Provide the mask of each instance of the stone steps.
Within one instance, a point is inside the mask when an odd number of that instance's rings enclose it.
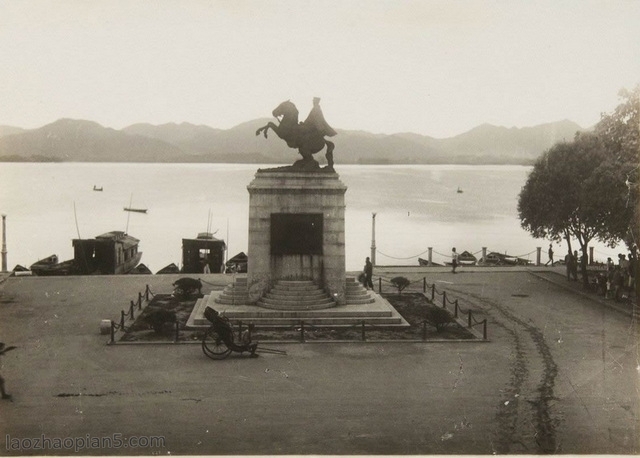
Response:
[[[330,297],[328,293],[313,282],[309,280],[279,280],[270,291],[265,294],[256,304],[261,307],[277,310],[319,310],[329,308],[336,305],[335,301]]]
[[[290,310],[298,308],[308,310],[317,310],[333,306],[333,300],[324,290],[310,280],[280,280],[257,304],[270,309],[278,309],[279,302],[282,309]],[[247,284],[247,277],[236,277],[233,283],[225,287],[222,293],[216,298],[215,302],[222,305],[237,305],[249,303]],[[345,283],[345,298],[347,304],[362,304],[373,303],[376,299],[353,277],[347,277]]]
[[[354,326],[361,325],[363,320],[367,325],[400,327],[409,325],[391,306],[382,306],[373,304],[365,305],[350,305],[319,309],[303,309],[297,308],[293,310],[271,309],[264,307],[245,305],[224,307],[215,297],[220,292],[214,292],[210,295],[207,295],[197,301],[187,326],[191,328],[205,328],[211,325],[204,317],[204,309],[209,306],[224,314],[235,326],[240,322],[246,325],[251,324],[261,327],[299,327],[303,321],[306,326]]]

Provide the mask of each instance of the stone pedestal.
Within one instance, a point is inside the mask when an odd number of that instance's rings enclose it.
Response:
[[[249,213],[248,258],[247,284],[250,303],[255,303],[280,280],[311,280],[323,288],[340,304],[345,304],[345,195],[347,187],[341,182],[337,173],[325,171],[312,172],[268,171],[259,170],[248,187],[250,196]]]

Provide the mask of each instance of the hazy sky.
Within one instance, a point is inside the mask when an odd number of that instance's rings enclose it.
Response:
[[[118,129],[137,122],[188,122],[226,129],[250,119],[269,116],[274,107],[288,98],[299,107],[301,119],[310,111],[312,97],[320,96],[325,117],[333,127],[383,133],[410,131],[437,137],[453,136],[483,123],[522,127],[569,118],[587,128],[619,103],[618,90],[640,84],[640,0],[447,1],[336,1],[94,0],[0,1],[0,124],[34,129],[63,117],[87,119]]]

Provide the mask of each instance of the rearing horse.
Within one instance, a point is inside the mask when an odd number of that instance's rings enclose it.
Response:
[[[324,139],[325,135],[332,136],[337,134],[325,121],[319,105],[319,99],[315,98],[314,107],[306,121],[299,124],[298,119],[299,113],[295,105],[287,100],[276,107],[271,114],[279,120],[278,126],[271,121],[256,131],[256,136],[263,132],[265,139],[270,128],[292,148],[298,149],[304,161],[314,161],[312,156],[327,146],[326,156],[328,167],[332,169],[334,164],[333,157],[334,143]]]

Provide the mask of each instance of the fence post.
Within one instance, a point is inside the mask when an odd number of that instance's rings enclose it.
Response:
[[[176,320],[175,327],[175,340],[173,340],[177,343],[179,340],[179,322],[180,321]]]
[[[487,320],[486,317],[483,323],[483,339],[486,340],[487,340]]]
[[[423,277],[423,293],[426,293],[427,284],[426,279],[426,277]]]
[[[540,266],[541,264],[541,247],[536,247],[536,266]]]
[[[457,298],[454,302],[454,317],[457,318],[458,318],[458,311],[459,303],[458,305],[458,300]]]
[[[125,314],[124,310],[121,310],[121,318],[120,323],[120,327],[124,332],[125,315]]]
[[[378,291],[380,295],[382,292],[382,277],[379,277],[378,281],[379,283],[379,289]]]
[[[432,253],[433,249],[432,247],[428,247],[428,266],[432,266],[433,265],[432,260]]]
[[[487,247],[482,247],[482,263],[486,263],[487,249]]]
[[[139,311],[141,309],[142,301],[142,293],[138,292],[138,307]]]
[[[443,291],[443,295],[442,306],[444,308],[446,308],[446,291]]]
[[[301,321],[300,334],[300,338],[302,343],[306,342],[305,341],[305,326],[304,321]]]
[[[134,307],[133,302],[130,307],[130,311],[129,314],[132,321],[134,320]]]
[[[435,293],[435,282],[431,287],[431,299],[432,303],[434,301]]]
[[[148,284],[147,283],[145,290],[145,299],[147,302],[149,301],[149,297],[150,289]]]
[[[361,329],[362,337],[362,341],[366,341],[365,328],[365,322],[366,321],[362,320]]]
[[[468,327],[471,328],[472,326],[472,312],[470,309],[468,312]]]
[[[110,334],[110,343],[113,344],[115,343],[115,324],[112,319],[110,322],[111,323]]]

